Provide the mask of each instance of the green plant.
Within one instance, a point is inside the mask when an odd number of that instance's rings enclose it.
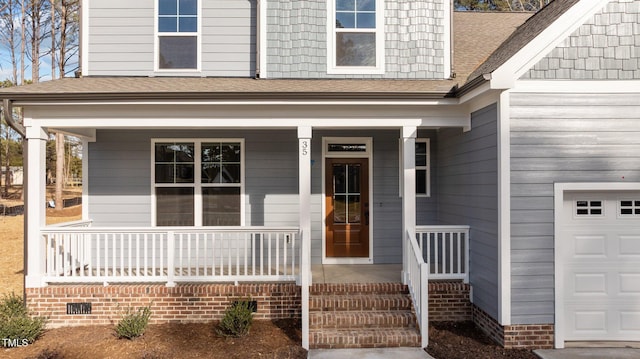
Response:
[[[0,302],[0,338],[5,339],[0,344],[2,346],[12,346],[17,343],[21,344],[28,343],[32,343],[41,335],[44,330],[46,319],[42,317],[31,318],[25,305],[21,297],[17,296],[14,292],[9,295],[5,295]]]
[[[115,330],[118,337],[121,338],[132,339],[141,336],[144,332],[148,324],[151,314],[150,306],[144,306],[146,307],[141,307],[135,310],[129,307],[124,313],[122,318],[116,326]]]
[[[247,335],[252,324],[253,316],[252,314],[254,305],[250,299],[241,299],[233,302],[229,308],[225,312],[218,326],[218,333],[225,336],[236,337],[241,337]]]

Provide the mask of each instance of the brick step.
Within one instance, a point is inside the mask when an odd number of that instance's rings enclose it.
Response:
[[[417,326],[414,314],[410,310],[400,311],[394,311],[353,311],[337,312],[333,311],[325,312],[310,312],[310,328],[315,329],[326,328],[324,329],[371,328],[416,328]]]
[[[351,295],[329,294],[311,296],[310,303],[310,311],[352,311],[375,310],[379,311],[386,310],[411,310],[412,306],[410,298],[405,294],[357,294]]]
[[[419,332],[413,328],[396,328],[392,329],[388,328],[372,328],[356,330],[352,329],[328,329],[324,328],[310,330],[310,347],[314,349],[331,349],[354,348],[372,348],[395,347],[418,347],[422,344]]]
[[[328,293],[337,294],[363,294],[367,293],[390,294],[400,294],[398,293],[408,294],[408,287],[401,283],[325,283],[320,284],[313,284],[310,289],[310,295],[323,295]]]

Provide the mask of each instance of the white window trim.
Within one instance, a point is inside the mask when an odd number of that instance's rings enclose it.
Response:
[[[375,226],[374,220],[373,189],[373,138],[369,137],[322,137],[322,144],[322,211],[322,264],[374,264],[373,255],[374,249],[373,234]],[[365,258],[337,257],[326,257],[326,219],[324,215],[326,212],[326,183],[325,179],[326,173],[325,163],[327,158],[367,158],[369,162],[368,164],[369,170],[369,196],[368,200],[370,204],[369,209],[370,222],[369,233],[369,257]],[[329,152],[327,148],[329,144],[343,144],[346,143],[359,143],[366,144],[366,151],[362,152]]]
[[[430,138],[415,138],[416,143],[426,143],[426,147],[427,151],[426,156],[426,166],[415,166],[415,170],[426,170],[426,194],[420,194],[416,192],[416,197],[427,198],[431,197],[431,157]],[[402,166],[404,162],[403,152],[402,147],[402,139],[400,139],[399,143],[399,197],[402,198],[403,188],[404,184],[404,180],[403,176],[404,172]]]
[[[349,74],[353,75],[372,74],[385,74],[385,30],[384,32],[385,22],[384,9],[385,4],[383,0],[376,0],[376,29],[347,29],[351,32],[367,32],[365,33],[375,32],[376,36],[376,66],[337,66],[335,55],[336,36],[335,21],[335,0],[327,0],[327,74]]]
[[[240,177],[240,226],[245,226],[245,201],[245,140],[242,138],[201,138],[197,139],[189,138],[153,138],[151,141],[151,180],[151,227],[157,227],[156,197],[155,192],[156,187],[194,187],[194,227],[204,227],[202,224],[202,187],[238,187],[238,184],[218,184],[214,186],[210,184],[203,185],[200,180],[201,176],[201,147],[202,143],[229,142],[235,142],[240,143],[241,152]],[[177,183],[173,184],[169,183],[157,186],[155,182],[155,147],[156,143],[164,143],[166,142],[172,142],[193,143],[195,147],[194,170],[194,183]],[[216,229],[216,226],[211,227]]]
[[[194,73],[201,72],[202,54],[202,0],[197,0],[197,23],[197,32],[177,32],[173,33],[159,32],[158,26],[159,12],[159,0],[154,0],[154,71],[160,73]],[[161,69],[159,66],[159,36],[174,36],[178,37],[187,36],[196,36],[197,48],[196,53],[197,57],[195,69]]]

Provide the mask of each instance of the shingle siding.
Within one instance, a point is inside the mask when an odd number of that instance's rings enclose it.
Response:
[[[294,1],[282,0],[270,0],[268,4],[267,16],[268,48],[267,64],[269,78],[361,78],[440,79],[450,76],[444,73],[444,43],[449,40],[444,38],[444,0],[415,1],[403,0],[385,2],[385,63],[386,67],[384,75],[327,75],[327,48],[328,44],[327,33],[327,0]]]
[[[523,79],[598,79],[617,80],[640,79],[640,23],[640,0],[616,0],[610,2],[604,9],[596,14],[588,21],[562,42],[547,56],[538,62],[529,72],[522,76]]]

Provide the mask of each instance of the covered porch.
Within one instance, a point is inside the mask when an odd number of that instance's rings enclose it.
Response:
[[[256,109],[232,105],[172,106],[143,105],[139,109],[123,103],[115,109],[102,106],[54,106],[55,116],[37,106],[27,112],[28,172],[42,175],[28,176],[26,251],[27,256],[26,287],[34,292],[41,288],[70,285],[95,285],[112,286],[156,284],[178,289],[197,283],[245,284],[260,283],[293,283],[299,287],[303,335],[309,331],[309,290],[314,283],[331,283],[350,270],[353,274],[342,281],[392,281],[407,284],[426,346],[428,313],[428,280],[433,279],[469,280],[469,225],[437,225],[436,188],[427,196],[416,196],[417,181],[437,178],[429,166],[430,157],[424,152],[426,164],[416,165],[417,152],[438,141],[440,127],[461,132],[471,125],[465,112],[445,106],[428,109],[423,105],[365,108],[358,105],[327,107],[306,104],[276,109],[269,107],[270,114],[278,118],[257,117]],[[44,159],[47,131],[60,131],[83,138],[83,220],[62,226],[44,226]],[[366,224],[369,228],[361,238],[369,247],[364,254],[340,256],[328,252],[329,217],[339,225]],[[238,160],[219,160],[222,168],[230,163],[229,181],[213,185],[200,180],[210,164],[204,158],[204,148],[214,148],[217,143],[235,148]],[[171,161],[173,182],[158,181],[159,168],[168,164],[157,158],[159,148],[195,148],[192,160]],[[353,173],[350,168],[360,166],[359,184],[368,186],[368,192],[346,188],[337,190],[330,173]],[[166,189],[189,188],[194,199],[179,203],[174,211],[162,212],[174,195],[159,199]],[[238,194],[234,203],[210,201],[203,195],[212,188]],[[222,216],[219,225],[212,224],[202,215],[223,213],[218,205],[230,207],[234,216]],[[192,206],[191,224],[185,224],[184,208]],[[193,174],[177,172],[186,165],[193,169]],[[332,207],[328,202],[341,196],[341,203]],[[359,212],[350,216],[349,212],[356,207]],[[374,275],[369,280],[358,275]],[[168,224],[175,215],[176,225]]]

